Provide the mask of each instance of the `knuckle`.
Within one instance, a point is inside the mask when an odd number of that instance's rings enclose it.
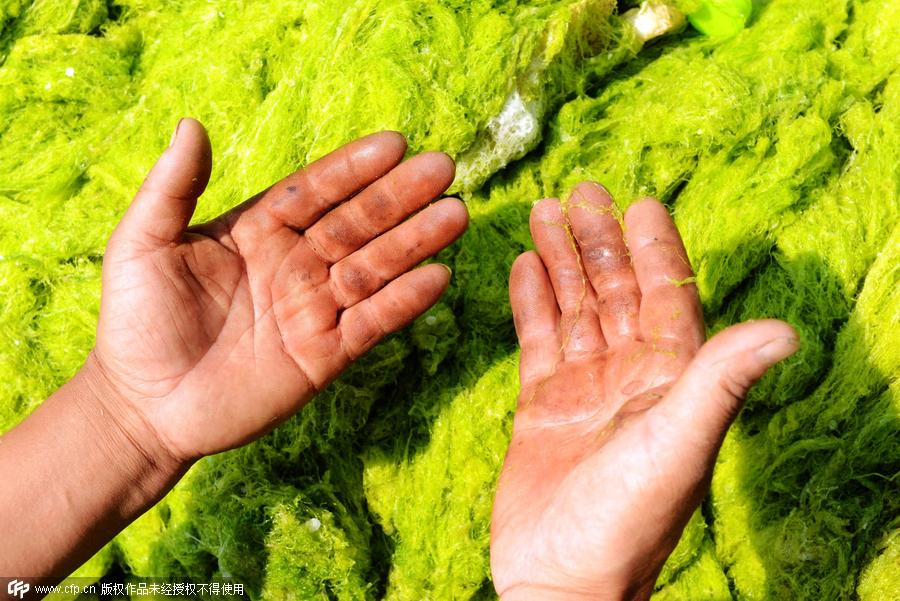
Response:
[[[335,262],[343,256],[361,246],[366,242],[366,236],[358,227],[339,216],[328,215],[306,232],[305,236],[319,252],[324,259],[330,262]]]
[[[396,195],[386,182],[381,185],[373,187],[370,193],[366,194],[360,201],[362,211],[365,217],[372,220],[376,227],[385,228],[392,226],[398,219],[402,218],[403,213]]]
[[[639,314],[639,302],[636,295],[621,292],[617,292],[601,296],[598,299],[600,311],[603,315],[616,318]]]
[[[323,185],[316,176],[311,173],[309,169],[303,169],[298,172],[297,178],[297,182],[303,193],[302,195],[312,199],[320,210],[324,210],[331,205]]]
[[[369,339],[369,343],[387,335],[391,332],[391,328],[387,325],[380,308],[376,303],[365,303],[366,317],[369,325],[368,330],[372,334]]]
[[[717,379],[718,388],[724,393],[722,407],[723,411],[731,418],[736,414],[744,398],[752,383],[744,374],[736,373],[730,369],[726,369],[720,373]]]
[[[583,257],[586,262],[600,271],[609,272],[621,271],[631,265],[630,257],[627,253],[608,244],[601,244],[583,251]]]
[[[333,273],[338,284],[348,299],[367,297],[376,287],[376,283],[371,273],[364,269],[354,265],[345,264],[334,268],[337,273]]]

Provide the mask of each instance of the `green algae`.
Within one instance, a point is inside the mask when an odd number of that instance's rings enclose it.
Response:
[[[895,530],[886,536],[879,554],[867,565],[862,574],[857,591],[860,601],[874,601],[885,598],[900,598],[900,581],[896,576],[900,563],[900,530]]]
[[[681,572],[665,587],[655,593],[652,598],[656,601],[665,601],[689,599],[699,601],[727,601],[733,598],[729,587],[729,583],[716,557],[712,542],[707,539],[697,551],[696,558],[686,569]]]
[[[431,421],[429,445],[420,449],[411,449],[401,440],[386,449],[375,447],[364,457],[364,485],[369,506],[384,531],[396,539],[386,595],[387,599],[419,599],[424,597],[440,599],[471,598],[482,586],[488,570],[489,526],[494,484],[508,443],[510,419],[515,399],[507,395],[498,395],[496,391],[515,389],[517,377],[517,355],[509,355],[495,362],[482,354],[486,348],[479,339],[468,342],[471,357],[480,365],[493,364],[482,376],[455,383],[445,371],[412,399],[415,404],[425,402],[438,408]],[[423,487],[422,482],[429,482],[433,486]]]
[[[900,459],[894,440],[900,423],[896,393],[898,368],[896,351],[900,342],[896,303],[899,281],[900,228],[895,230],[868,276],[854,308],[837,337],[834,347],[833,366],[812,394],[775,412],[757,433],[753,420],[745,420],[725,444],[713,482],[714,521],[720,554],[743,598],[784,597],[801,590],[811,598],[844,598],[852,595],[858,570],[865,555],[897,515],[896,468]]]
[[[245,583],[254,599],[491,598],[487,553],[491,495],[506,444],[516,392],[516,353],[506,288],[509,265],[530,243],[526,220],[533,199],[563,193],[581,179],[600,179],[625,207],[639,195],[658,195],[672,208],[694,266],[711,332],[745,318],[784,317],[802,333],[802,352],[762,380],[722,451],[704,512],[696,514],[659,580],[656,599],[883,599],[896,591],[897,454],[900,297],[897,217],[900,210],[900,4],[886,0],[761,1],[748,29],[723,42],[686,33],[634,57],[636,48],[607,2],[329,2],[265,3],[132,1],[0,2],[0,430],[10,428],[75,371],[92,343],[104,241],[179,117],[191,113],[209,125],[217,160],[209,192],[200,203],[198,219],[209,218],[347,139],[384,127],[406,131],[413,151],[440,148],[486,167],[464,170],[459,183],[473,216],[468,234],[439,258],[454,267],[454,285],[439,305],[411,328],[382,344],[296,417],[254,445],[200,462],[170,495],[133,525],[85,569],[99,577],[113,560],[135,576],[233,579]],[[539,132],[498,149],[489,127],[515,90],[531,108]],[[481,186],[489,174],[528,153]]]

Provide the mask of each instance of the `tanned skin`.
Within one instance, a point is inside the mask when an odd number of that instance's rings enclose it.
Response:
[[[503,468],[493,510],[491,562],[495,585],[503,600],[649,599],[660,569],[678,541],[686,523],[706,493],[717,451],[751,384],[772,365],[797,350],[797,335],[788,324],[768,319],[726,329],[704,344],[705,330],[692,270],[677,230],[666,208],[654,199],[634,202],[622,219],[605,188],[587,182],[577,187],[566,203],[550,198],[533,206],[531,228],[537,251],[522,254],[513,265],[510,281],[511,302],[521,349],[521,388],[511,444]]]
[[[80,372],[0,442],[0,475],[15,486],[0,486],[0,575],[63,578],[165,494],[197,459],[251,442],[283,422],[387,334],[405,326],[435,303],[449,283],[450,271],[441,264],[415,266],[457,239],[467,226],[467,210],[458,199],[435,200],[454,180],[454,163],[443,153],[424,153],[401,163],[407,145],[400,133],[384,132],[359,139],[289,176],[211,223],[188,227],[195,207],[211,173],[211,148],[206,132],[197,121],[185,119],[110,238],[103,264],[102,296],[96,344]]]
[[[62,579],[168,492],[197,459],[251,442],[286,420],[387,334],[407,325],[437,301],[449,283],[450,271],[439,263],[415,267],[457,239],[467,227],[467,211],[459,199],[436,200],[454,179],[454,164],[442,153],[425,153],[402,162],[407,146],[402,135],[386,131],[357,140],[293,174],[208,224],[188,226],[210,174],[212,153],[206,132],[198,122],[185,118],[109,240],[103,268],[103,288],[96,344],[78,374],[0,441],[0,576]],[[624,233],[609,195],[595,184],[582,184],[565,205],[551,198],[536,205],[530,221],[537,251],[523,254],[512,268],[510,293],[521,346],[521,391],[512,441],[497,492],[492,529],[491,562],[496,588],[504,599],[645,599],[689,517],[706,492],[715,455],[748,387],[771,365],[797,350],[796,333],[780,321],[762,321],[733,327],[705,343],[701,311],[684,248],[665,207],[650,199],[635,203],[624,216]]]

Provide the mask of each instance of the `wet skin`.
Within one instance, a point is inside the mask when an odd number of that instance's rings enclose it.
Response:
[[[565,204],[550,198],[534,205],[530,227],[537,251],[525,253],[514,264],[510,279],[511,302],[521,347],[520,372],[521,386],[513,435],[498,486],[492,520],[491,563],[495,586],[503,599],[647,599],[664,561],[676,544],[687,521],[707,490],[715,453],[748,388],[771,364],[796,350],[796,333],[783,322],[764,321],[736,326],[707,342],[693,273],[679,235],[665,207],[651,198],[635,202],[622,218],[605,189],[590,182],[577,187]]]

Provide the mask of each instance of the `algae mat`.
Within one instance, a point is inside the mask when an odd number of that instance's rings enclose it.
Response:
[[[506,296],[506,276],[513,257],[530,245],[526,219],[533,199],[558,194],[585,177],[604,182],[624,206],[642,194],[658,195],[672,208],[694,265],[711,332],[739,320],[767,316],[786,318],[802,332],[802,352],[762,380],[723,447],[709,496],[660,577],[656,599],[900,599],[900,445],[900,2],[887,0],[759,1],[748,29],[721,42],[687,31],[638,52],[610,1],[329,0],[286,2],[115,0],[2,0],[0,10],[0,431],[12,427],[78,368],[92,343],[104,242],[180,115],[195,115],[209,127],[217,160],[210,189],[199,205],[198,220],[212,216],[346,140],[384,127],[407,132],[412,150],[445,149],[464,163],[457,185],[473,214],[469,232],[440,258],[454,268],[454,286],[427,317],[385,342],[288,423],[254,445],[201,461],[172,493],[80,570],[97,578],[111,570],[141,576],[242,581],[255,599],[492,599],[487,553],[492,489],[506,446],[516,389],[516,348]]]

